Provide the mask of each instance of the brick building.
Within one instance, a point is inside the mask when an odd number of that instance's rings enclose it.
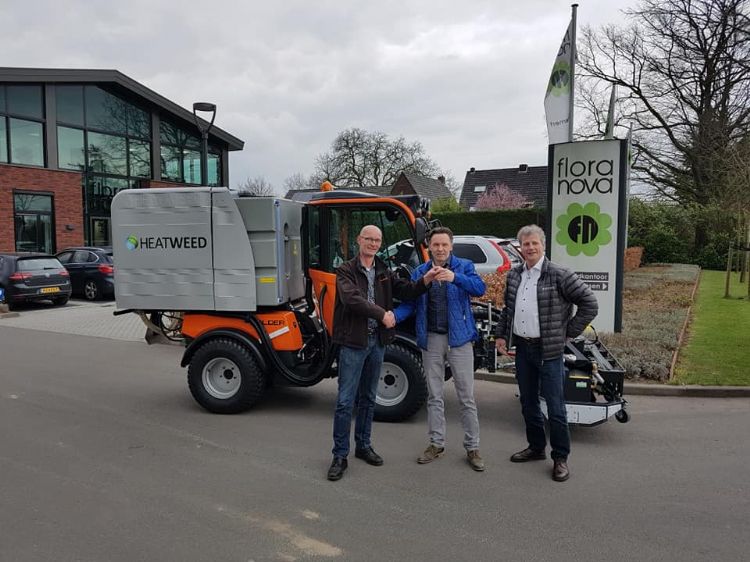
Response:
[[[71,245],[111,245],[110,202],[121,189],[200,184],[201,178],[201,137],[192,113],[115,70],[77,70],[0,68],[0,251],[35,251],[54,252]],[[208,184],[228,185],[228,152],[243,149],[243,141],[214,126],[208,138]]]

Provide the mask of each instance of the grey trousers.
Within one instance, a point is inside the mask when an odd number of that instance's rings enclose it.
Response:
[[[449,347],[447,334],[428,333],[428,350],[421,350],[429,394],[427,403],[428,419],[428,433],[430,442],[439,447],[444,447],[445,441],[446,425],[444,411],[444,402],[445,364],[446,360],[450,363],[456,394],[460,403],[462,424],[464,432],[464,447],[467,451],[479,449],[479,429],[478,414],[473,392],[474,382],[474,369],[473,348],[471,342],[456,348]]]

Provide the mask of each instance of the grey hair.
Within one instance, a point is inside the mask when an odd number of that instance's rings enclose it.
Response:
[[[542,244],[542,246],[546,246],[546,239],[545,234],[542,228],[534,224],[530,225],[526,225],[519,230],[517,235],[517,239],[522,243],[524,237],[532,235],[538,235]]]

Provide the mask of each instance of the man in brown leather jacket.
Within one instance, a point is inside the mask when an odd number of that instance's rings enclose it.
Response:
[[[329,480],[339,480],[347,467],[353,406],[357,401],[357,414],[355,426],[355,456],[374,466],[382,466],[383,460],[373,449],[370,440],[376,393],[386,345],[392,340],[396,323],[393,311],[393,297],[410,300],[425,292],[437,272],[430,269],[421,280],[411,281],[396,277],[376,254],[382,243],[382,233],[378,227],[369,224],[363,228],[357,238],[359,254],[337,268],[336,296],[334,312],[333,342],[340,345],[338,364],[338,395],[333,427],[333,460],[327,475]]]

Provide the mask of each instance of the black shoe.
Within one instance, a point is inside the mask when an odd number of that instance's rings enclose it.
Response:
[[[519,463],[538,460],[542,460],[546,459],[546,455],[544,450],[536,450],[529,448],[527,448],[522,451],[518,452],[514,454],[510,457],[511,462]]]
[[[558,482],[562,482],[568,480],[569,476],[569,471],[566,460],[560,459],[554,459],[554,465],[552,475],[553,480]]]
[[[328,471],[327,476],[328,480],[336,481],[342,478],[343,474],[347,468],[348,464],[346,458],[334,457],[331,465]]]
[[[379,466],[383,465],[383,459],[374,451],[372,447],[365,449],[359,449],[355,450],[355,457],[363,460],[369,464],[375,466]]]

